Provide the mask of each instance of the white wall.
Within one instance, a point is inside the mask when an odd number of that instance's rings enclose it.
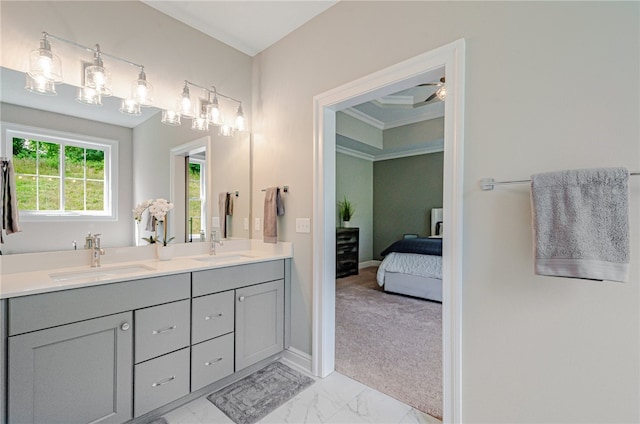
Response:
[[[463,346],[462,358],[463,418],[464,422],[639,422],[640,374],[640,296],[639,288],[640,180],[631,179],[631,207],[632,249],[631,282],[625,284],[533,276],[530,205],[527,186],[502,187],[490,193],[479,190],[480,178],[523,179],[534,173],[568,168],[618,166],[640,169],[639,117],[639,4],[635,2],[341,2],[254,58],[254,183],[290,183],[292,188],[279,239],[295,243],[292,309],[293,316],[292,345],[305,352],[311,352],[312,252],[317,249],[310,235],[294,233],[295,218],[312,214],[313,96],[462,37],[466,40],[466,68],[464,217]],[[603,95],[594,94],[594,86],[602,88]],[[253,213],[263,215],[256,201]]]
[[[11,254],[38,251],[71,250],[73,240],[77,242],[78,249],[82,249],[87,232],[102,234],[101,241],[103,247],[131,246],[133,238],[132,230],[133,224],[131,212],[132,208],[132,188],[130,182],[132,178],[132,130],[127,128],[14,105],[1,103],[1,117],[4,122],[118,141],[118,192],[113,196],[117,198],[117,221],[21,222],[22,232],[12,234],[6,237],[2,249],[3,254]]]

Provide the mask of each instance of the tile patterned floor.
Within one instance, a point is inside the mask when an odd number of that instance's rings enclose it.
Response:
[[[306,423],[346,424],[367,423],[392,424],[441,424],[438,420],[341,374],[335,372],[323,379],[316,379],[315,383],[263,419],[259,423],[268,424],[293,423],[297,424]],[[204,397],[202,397],[163,416],[171,424],[234,424],[229,418]]]

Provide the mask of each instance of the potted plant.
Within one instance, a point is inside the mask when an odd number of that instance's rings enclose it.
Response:
[[[172,246],[167,245],[175,238],[173,237],[169,238],[167,233],[168,227],[168,212],[172,209],[174,205],[166,200],[160,198],[155,200],[151,199],[141,203],[133,210],[134,218],[137,222],[141,222],[143,213],[147,210],[150,223],[150,228],[154,234],[148,237],[142,238],[150,244],[157,244],[157,253],[160,260],[167,260],[171,259],[173,252]],[[162,223],[162,227],[163,238],[157,237],[157,226]]]
[[[342,224],[345,228],[350,226],[350,221],[354,214],[354,207],[352,203],[345,196],[343,200],[338,202],[338,208],[340,219],[342,220]]]

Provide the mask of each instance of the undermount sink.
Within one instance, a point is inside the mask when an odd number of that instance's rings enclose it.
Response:
[[[50,278],[55,282],[60,282],[78,280],[91,279],[99,281],[113,278],[124,275],[137,273],[144,271],[150,271],[155,269],[148,266],[139,264],[138,264],[124,266],[103,268],[95,268],[91,269],[50,274]]]
[[[221,263],[232,262],[254,258],[255,256],[240,254],[230,254],[226,255],[214,255],[196,258],[193,259],[202,262],[212,263],[214,264]]]

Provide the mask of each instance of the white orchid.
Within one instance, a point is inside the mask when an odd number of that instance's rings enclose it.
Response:
[[[151,244],[159,242],[166,246],[171,241],[175,238],[167,238],[167,214],[174,206],[174,204],[163,198],[145,200],[138,205],[132,210],[135,222],[141,222],[144,212],[148,210],[151,219],[153,219],[152,228],[154,235],[147,237],[142,238]],[[156,235],[158,223],[163,223],[164,240],[160,240]]]

